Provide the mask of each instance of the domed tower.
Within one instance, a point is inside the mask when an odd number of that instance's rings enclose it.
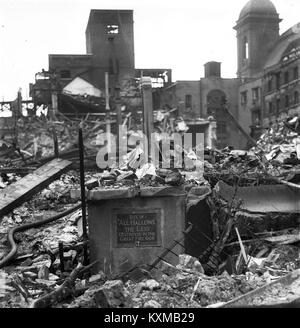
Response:
[[[249,0],[241,11],[236,25],[234,28],[237,32],[237,45],[238,67],[237,75],[244,78],[257,76],[262,69],[265,61],[266,60],[270,49],[279,36],[279,24],[281,20],[273,3],[269,0]]]

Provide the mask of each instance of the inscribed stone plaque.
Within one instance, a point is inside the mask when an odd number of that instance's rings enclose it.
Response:
[[[116,247],[134,247],[155,246],[159,246],[161,243],[160,211],[154,210],[148,212],[144,210],[143,212],[139,211],[135,211],[129,212],[130,211],[119,210],[121,212],[115,211],[114,216],[114,231],[115,239],[114,237]]]

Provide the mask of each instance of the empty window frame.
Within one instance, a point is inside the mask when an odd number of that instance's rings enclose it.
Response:
[[[241,104],[243,105],[247,104],[247,91],[243,91],[242,93],[241,91]]]
[[[252,112],[252,123],[255,125],[260,125],[260,111],[258,110],[256,110]]]
[[[192,95],[188,94],[186,95],[185,96],[185,107],[187,108],[191,108],[192,106]]]
[[[252,91],[252,97],[253,101],[257,101],[259,98],[259,88],[257,87],[255,88],[253,88]]]
[[[111,34],[109,35],[113,34],[114,35],[119,33],[119,26],[117,25],[107,25],[107,34]]]

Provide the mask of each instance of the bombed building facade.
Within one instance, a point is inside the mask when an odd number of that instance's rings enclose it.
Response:
[[[217,62],[209,62],[205,64],[205,77],[197,81],[177,81],[164,89],[164,93],[162,99],[163,104],[178,108],[179,114],[183,116],[189,127],[191,132],[203,132],[198,128],[197,119],[202,118],[213,118],[216,122],[216,137],[215,146],[220,149],[230,145],[236,148],[244,148],[247,142],[235,123],[224,109],[226,105],[238,122],[238,114],[237,92],[239,85],[239,79],[227,79],[221,77],[221,63]]]
[[[121,96],[135,98],[136,79],[138,79],[143,75],[149,76],[153,79],[153,83],[160,87],[167,85],[171,82],[171,69],[136,69],[134,55],[134,33],[133,10],[91,10],[86,29],[86,54],[49,54],[49,66],[48,70],[37,74],[35,84],[30,87],[31,91],[31,95],[36,103],[43,103],[45,100],[45,90],[51,89],[58,101],[58,109],[65,113],[84,112],[100,112],[105,110],[105,74],[107,73],[108,92],[111,99],[116,96],[116,92],[120,92]],[[78,108],[78,102],[73,102],[69,95],[86,96],[96,97],[93,102],[95,106],[90,106]],[[110,103],[113,110],[115,104]],[[43,87],[46,83],[47,87]]]
[[[111,100],[111,107],[114,108],[113,98],[118,89],[121,93],[135,99],[131,104],[141,106],[137,92],[138,81],[143,75],[152,77],[153,110],[176,108],[178,116],[184,119],[191,132],[203,132],[202,120],[212,119],[216,121],[215,146],[219,149],[229,145],[241,150],[249,146],[248,134],[255,139],[271,124],[281,117],[299,113],[299,53],[300,27],[296,25],[281,35],[279,33],[279,24],[281,20],[273,3],[269,0],[250,0],[242,9],[235,26],[237,41],[237,78],[221,78],[221,63],[212,61],[205,64],[205,76],[195,81],[187,81],[183,80],[172,82],[172,69],[136,69],[134,59],[134,28],[132,10],[91,10],[86,30],[86,55],[49,55],[49,70],[51,86],[46,87],[48,93],[51,88],[52,97],[48,95],[48,101],[53,104],[53,94],[58,93],[58,107],[61,111],[74,112],[76,103],[70,105],[68,95],[88,95],[100,99],[93,109],[90,105],[85,111],[105,111],[105,72],[109,74],[109,93]],[[38,102],[41,91],[45,100],[44,79],[38,80],[31,88],[33,98]]]
[[[49,71],[54,72],[57,76],[62,88],[66,86],[71,90],[84,80],[97,88],[99,92],[104,89],[104,76],[106,71],[111,75],[118,74],[120,80],[129,79],[134,77],[134,52],[133,17],[133,11],[129,10],[119,10],[115,11],[109,10],[91,10],[86,29],[86,55],[49,55]]]
[[[250,0],[242,9],[236,24],[234,28],[237,34],[237,78],[225,79],[221,77],[220,63],[210,62],[205,64],[205,77],[197,81],[178,81],[165,89],[167,96],[164,103],[171,103],[179,108],[183,116],[188,118],[214,116],[217,122],[217,136],[216,147],[223,147],[230,144],[236,148],[243,148],[247,146],[247,141],[230,117],[223,111],[224,99],[226,98],[228,108],[243,129],[255,139],[267,128],[278,119],[299,113],[299,94],[300,90],[299,79],[299,66],[300,60],[299,53],[300,31],[299,24],[293,27],[279,36],[279,24],[281,20],[272,2],[268,0]]]
[[[292,27],[282,34],[279,34],[279,24],[281,20],[273,3],[268,0],[252,0],[245,5],[240,14],[236,25],[234,28],[237,32],[238,68],[237,75],[240,80],[239,95],[239,112],[243,118],[240,123],[250,126],[252,136],[256,137],[278,119],[300,113],[299,95],[300,88],[298,72],[300,61],[299,53],[300,32],[300,28],[299,24]]]

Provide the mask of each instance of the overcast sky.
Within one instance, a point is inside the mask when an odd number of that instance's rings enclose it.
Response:
[[[236,35],[233,29],[240,11],[248,0],[112,0],[0,0],[0,94],[1,100],[11,100],[15,98],[19,87],[23,89],[23,97],[28,98],[28,84],[34,81],[34,74],[43,68],[48,70],[48,54],[85,54],[85,31],[89,15],[90,9],[134,9],[135,64],[136,68],[171,68],[173,72],[173,80],[197,80],[203,76],[203,65],[208,61],[213,60],[222,62],[222,77],[236,77]],[[300,0],[272,0],[283,20],[280,25],[281,33],[300,21]]]

